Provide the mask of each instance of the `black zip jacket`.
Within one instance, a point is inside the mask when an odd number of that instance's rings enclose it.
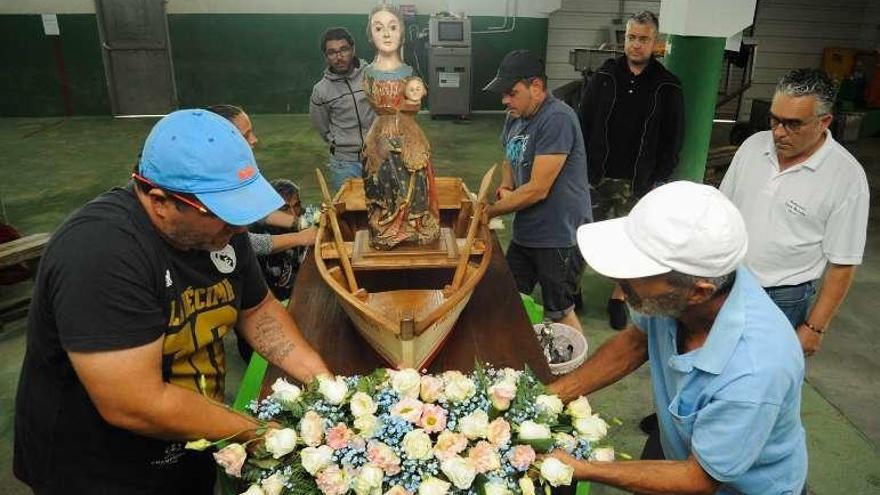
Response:
[[[638,196],[645,194],[658,182],[665,181],[670,177],[677,166],[684,133],[684,111],[681,84],[677,77],[652,58],[642,75],[648,78],[640,82],[651,88],[646,116],[639,136],[625,136],[609,127],[617,96],[619,64],[627,64],[625,56],[607,61],[597,70],[587,84],[579,111],[582,130],[588,158],[589,179],[591,184],[598,184],[610,167],[608,161],[611,148],[617,146],[637,146],[634,163],[628,164],[614,164],[615,167],[631,167],[633,192]]]

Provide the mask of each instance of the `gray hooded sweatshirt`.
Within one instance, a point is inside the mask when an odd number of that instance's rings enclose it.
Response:
[[[330,154],[339,160],[352,161],[360,161],[360,153],[363,147],[365,137],[375,117],[363,90],[363,81],[365,62],[361,60],[356,60],[351,72],[347,74],[336,74],[325,68],[322,79],[315,84],[310,98],[309,110],[311,122],[323,140],[330,145]]]

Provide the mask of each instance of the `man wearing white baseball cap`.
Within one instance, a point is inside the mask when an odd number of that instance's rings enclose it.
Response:
[[[27,349],[16,398],[14,474],[40,494],[81,493],[134,494],[212,494],[217,470],[210,453],[185,450],[184,442],[200,438],[249,440],[261,424],[224,406],[225,361],[222,337],[235,328],[260,354],[302,382],[329,372],[322,359],[303,337],[292,318],[268,290],[243,227],[277,209],[283,201],[261,175],[249,146],[235,126],[220,116],[204,110],[180,110],[160,119],[148,136],[131,184],[106,192],[71,215],[53,235],[42,260],[29,313]]]
[[[578,461],[559,449],[552,454],[573,465],[576,478],[592,480],[637,492],[662,493],[801,493],[807,475],[807,455],[800,415],[803,356],[789,321],[764,292],[753,275],[741,265],[748,243],[744,221],[733,204],[712,187],[681,181],[662,186],[645,195],[626,217],[580,226],[577,240],[585,261],[597,271],[621,284],[632,312],[633,324],[600,347],[581,367],[548,387],[566,401],[614,383],[649,361],[653,393],[659,421],[659,437],[664,461],[598,462]]]

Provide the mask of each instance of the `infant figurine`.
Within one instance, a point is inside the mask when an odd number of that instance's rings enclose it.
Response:
[[[409,77],[404,82],[404,98],[405,110],[416,111],[421,107],[421,101],[427,93],[425,85],[421,78],[417,77]]]

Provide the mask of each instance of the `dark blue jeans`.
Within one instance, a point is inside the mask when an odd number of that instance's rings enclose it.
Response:
[[[805,283],[793,286],[782,286],[765,288],[766,292],[787,317],[795,329],[799,326],[806,320],[808,312],[815,298],[818,282],[816,279]]]

